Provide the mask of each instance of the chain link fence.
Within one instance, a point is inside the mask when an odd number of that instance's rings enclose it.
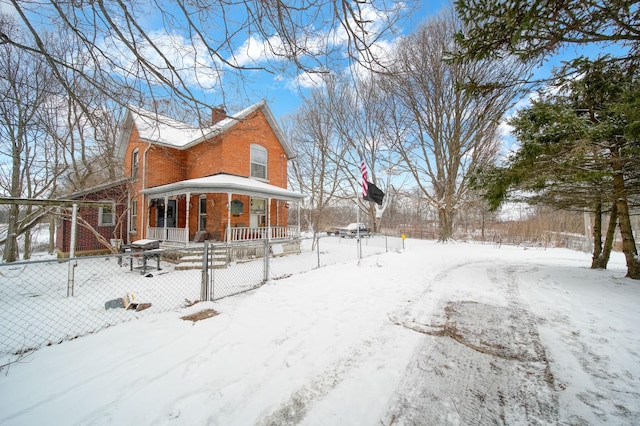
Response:
[[[227,244],[207,243],[195,248],[172,250],[152,250],[148,252],[0,264],[0,357],[22,354],[35,349],[96,332],[107,327],[156,313],[180,309],[200,300],[216,300],[257,288],[270,280],[276,280],[328,265],[345,262],[359,262],[361,258],[403,249],[403,239],[376,235],[358,240],[331,236],[317,239],[314,247],[312,238],[285,242],[266,242]]]

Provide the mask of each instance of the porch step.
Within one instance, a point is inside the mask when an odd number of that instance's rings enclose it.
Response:
[[[196,252],[192,252],[188,255],[184,256],[179,259],[178,263],[174,268],[174,270],[187,270],[202,269],[202,266],[204,251],[200,251]],[[228,265],[227,258],[227,250],[224,248],[210,249],[210,267],[215,268],[224,268]]]

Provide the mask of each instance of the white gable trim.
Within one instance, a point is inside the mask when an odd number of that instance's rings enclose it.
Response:
[[[257,197],[272,198],[287,201],[300,201],[306,197],[305,195],[250,178],[226,174],[219,174],[211,176],[181,181],[173,183],[145,189],[139,192],[145,195],[157,197],[168,196],[174,196],[189,193],[229,193],[247,195]]]

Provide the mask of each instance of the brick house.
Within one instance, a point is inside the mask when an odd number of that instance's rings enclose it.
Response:
[[[262,239],[286,239],[299,236],[299,225],[288,225],[289,209],[305,197],[301,194],[287,190],[287,162],[294,154],[265,101],[261,101],[233,115],[228,115],[221,109],[213,109],[211,127],[199,128],[138,108],[130,108],[126,115],[118,144],[126,175],[131,178],[129,205],[129,224],[128,241],[151,239],[174,243],[188,244],[192,241],[215,240],[220,241]]]
[[[101,254],[111,251],[108,245],[115,246],[115,240],[123,242],[127,240],[127,230],[128,226],[127,215],[129,178],[124,178],[85,190],[73,193],[65,197],[67,200],[108,202],[115,207],[100,207],[84,205],[80,205],[77,210],[78,224],[76,228],[76,234],[75,255],[84,255]],[[72,236],[71,209],[65,209],[67,214],[60,215],[56,229],[56,246],[58,257],[65,257],[69,255]],[[100,239],[96,234],[100,235]]]

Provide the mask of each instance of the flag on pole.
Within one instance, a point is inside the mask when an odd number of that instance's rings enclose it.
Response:
[[[371,182],[368,182],[368,175],[366,165],[362,158],[360,166],[362,177],[362,194],[363,200],[376,202],[377,204],[381,206],[383,202],[384,192]]]
[[[371,182],[368,182],[368,192],[367,196],[363,197],[363,199],[375,202],[376,203],[381,206],[382,206],[384,197],[385,196],[384,192]]]
[[[368,194],[368,175],[366,165],[363,159],[361,159],[360,166],[362,178],[362,195],[365,200]]]

